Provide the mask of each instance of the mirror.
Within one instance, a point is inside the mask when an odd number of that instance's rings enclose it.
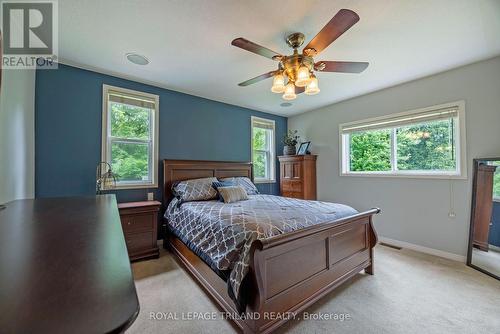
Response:
[[[472,198],[471,220],[469,244],[469,248],[467,260],[467,264],[472,267],[500,280],[500,158],[474,159],[474,172]]]

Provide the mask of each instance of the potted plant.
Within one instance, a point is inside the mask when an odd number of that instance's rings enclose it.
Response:
[[[289,130],[284,136],[283,141],[284,145],[283,154],[286,155],[295,155],[296,153],[296,146],[300,137],[300,136],[297,135],[298,131],[296,130]]]

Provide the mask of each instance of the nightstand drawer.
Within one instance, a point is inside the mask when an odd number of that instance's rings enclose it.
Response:
[[[150,232],[153,230],[154,216],[155,213],[143,213],[145,214],[123,215],[121,218],[122,226],[125,234],[132,233],[145,232],[149,231]]]
[[[151,232],[143,232],[141,233],[129,234],[125,234],[125,239],[128,251],[130,253],[141,250],[152,248],[153,240],[153,233]]]

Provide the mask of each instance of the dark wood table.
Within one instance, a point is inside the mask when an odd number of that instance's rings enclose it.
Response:
[[[20,200],[7,203],[5,209],[0,211],[0,333],[99,333],[122,332],[132,324],[139,312],[139,305],[114,194],[100,196],[26,200]]]

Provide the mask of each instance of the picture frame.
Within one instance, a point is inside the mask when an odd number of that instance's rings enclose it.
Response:
[[[311,142],[309,141],[305,142],[303,142],[301,143],[297,152],[297,155],[306,155]]]

